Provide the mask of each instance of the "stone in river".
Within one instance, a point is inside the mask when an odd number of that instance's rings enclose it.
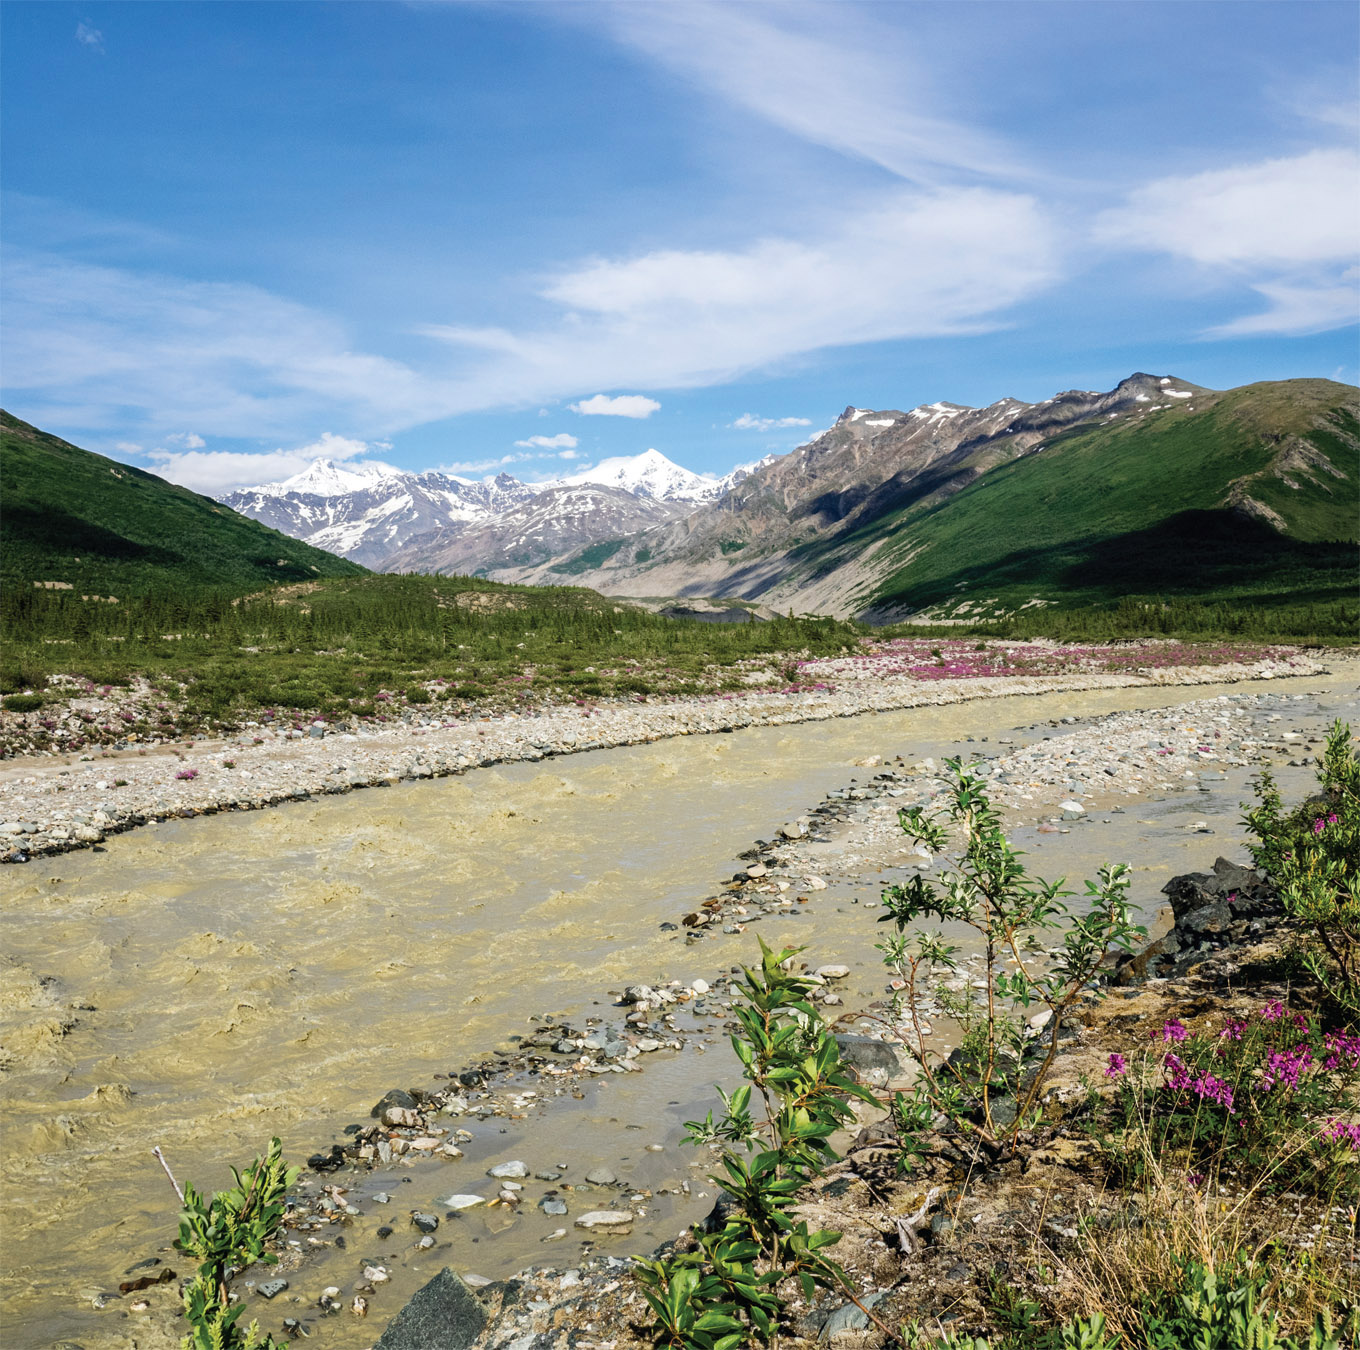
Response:
[[[412,1212],[411,1219],[413,1224],[421,1233],[430,1234],[436,1231],[439,1225],[439,1220],[437,1216],[421,1212]]]
[[[635,1216],[629,1211],[613,1211],[601,1210],[588,1213],[575,1220],[575,1226],[588,1231],[598,1230],[623,1235],[630,1233]]]
[[[1059,807],[1064,813],[1068,813],[1076,815],[1082,815],[1086,813],[1086,808],[1079,802],[1072,799],[1068,799],[1060,803]]]
[[[370,1117],[380,1119],[388,1108],[395,1107],[406,1109],[415,1109],[418,1105],[417,1100],[409,1093],[401,1089],[397,1088],[388,1092],[371,1110]]]
[[[529,1170],[526,1164],[521,1161],[515,1160],[496,1165],[489,1169],[487,1174],[494,1178],[501,1179],[505,1178],[514,1179],[520,1179],[529,1176]]]
[[[808,832],[806,825],[798,822],[792,822],[782,825],[777,832],[781,837],[787,840],[793,840],[805,838]]]
[[[559,1198],[551,1197],[545,1197],[540,1202],[540,1207],[546,1215],[557,1216],[567,1215],[568,1209],[566,1203]]]
[[[257,1286],[257,1292],[267,1300],[271,1300],[281,1293],[287,1290],[289,1286],[287,1279],[273,1279],[262,1283]]]
[[[841,964],[822,965],[815,970],[814,974],[824,980],[837,980],[846,978],[850,972],[849,966]]]
[[[442,1206],[450,1210],[459,1211],[486,1204],[486,1198],[479,1195],[467,1194],[453,1194],[438,1202]]]
[[[591,1184],[605,1186],[613,1185],[618,1181],[615,1173],[607,1167],[596,1167],[585,1174],[585,1181]]]
[[[461,1278],[446,1267],[416,1293],[390,1323],[377,1343],[376,1350],[470,1350],[477,1342],[487,1323],[486,1310],[473,1292]]]

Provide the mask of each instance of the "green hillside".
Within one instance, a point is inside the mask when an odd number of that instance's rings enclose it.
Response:
[[[264,585],[362,573],[363,568],[268,528],[206,498],[149,473],[76,447],[0,410],[0,579],[7,587],[61,582],[77,593],[124,598],[158,591],[211,587],[243,592]]]
[[[1060,434],[1037,452],[993,470],[942,503],[892,512],[802,560],[814,572],[875,546],[896,563],[864,597],[866,607],[934,608],[937,613],[1014,611],[1037,600],[1066,607],[1105,606],[1132,595],[1269,605],[1327,604],[1356,597],[1360,499],[1360,405],[1355,388],[1323,380],[1294,380],[1253,385],[1165,409]]]

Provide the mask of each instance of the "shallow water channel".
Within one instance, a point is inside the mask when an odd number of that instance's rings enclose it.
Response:
[[[871,755],[937,758],[1053,734],[1046,720],[1269,691],[1287,729],[1358,715],[1354,682],[1316,676],[1258,684],[1025,696],[668,741],[499,768],[252,812],[165,823],[113,838],[102,848],[0,869],[3,1192],[3,1339],[16,1350],[64,1341],[148,1346],[166,1339],[123,1299],[96,1307],[134,1263],[157,1254],[187,1275],[185,1260],[168,1251],[178,1203],[149,1151],[160,1144],[179,1176],[213,1189],[276,1133],[294,1158],[326,1145],[392,1086],[425,1086],[528,1031],[530,1014],[622,1019],[607,993],[631,982],[707,979],[754,954],[757,931],[771,944],[808,944],[815,960],[848,962],[847,1005],[881,996],[884,979],[874,948],[878,874],[817,893],[801,913],[687,947],[682,933],[660,931],[731,876],[738,854],[857,775],[854,760]],[[605,1163],[634,1189],[692,1191],[655,1197],[632,1234],[598,1249],[647,1251],[712,1205],[701,1159],[679,1144],[684,1122],[712,1106],[710,1084],[737,1077],[718,1019],[702,1047],[647,1055],[641,1073],[607,1074],[516,1119],[458,1120],[475,1134],[464,1159],[397,1166],[354,1180],[345,1245],[320,1248],[276,1302],[251,1301],[271,1331],[287,1316],[305,1318],[318,1345],[367,1346],[409,1293],[443,1265],[497,1279],[534,1260],[569,1266],[583,1235],[534,1206],[547,1185],[529,1180],[520,1212],[475,1211],[442,1222],[433,1251],[418,1252],[408,1214],[452,1192],[494,1193],[485,1168],[521,1157],[532,1171],[564,1164],[567,1183]],[[1241,853],[1237,821],[1249,770],[1233,769],[1208,789],[1133,800],[1059,836],[1018,828],[1038,874],[1084,876],[1112,857],[1135,862],[1135,899],[1153,915],[1168,876]],[[377,1260],[390,1272],[367,1319],[315,1316],[322,1287],[352,1288],[362,1266]],[[608,1190],[572,1197],[572,1214],[621,1200]],[[1297,794],[1312,777],[1286,768],[1280,782]],[[175,1303],[172,1285],[152,1295],[153,1310]],[[1216,832],[1188,833],[1187,811]],[[542,1245],[560,1223],[567,1237]]]

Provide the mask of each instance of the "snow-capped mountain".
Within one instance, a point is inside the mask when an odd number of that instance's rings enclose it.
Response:
[[[502,557],[552,556],[527,541],[560,539],[567,548],[659,523],[719,497],[758,466],[742,466],[723,478],[692,473],[652,448],[636,456],[611,458],[569,477],[530,485],[504,473],[479,482],[434,471],[412,473],[378,461],[347,463],[322,458],[288,479],[234,492],[222,498],[226,505],[287,534],[378,570],[464,567],[475,571]],[[626,509],[620,495],[662,507],[666,510]],[[542,501],[530,520],[521,509]],[[564,490],[604,488],[600,493]]]
[[[433,471],[414,474],[376,461],[345,464],[322,458],[289,479],[231,493],[222,499],[225,504],[280,531],[367,566],[378,566],[412,537],[459,522],[481,522],[531,498],[537,490],[505,474],[478,483]]]
[[[682,501],[696,502],[711,500],[722,493],[724,480],[710,475],[700,475],[679,466],[655,449],[649,449],[635,456],[607,458],[591,468],[559,480],[554,486],[573,486],[595,484],[622,489],[636,496],[671,502]]]
[[[405,546],[384,560],[383,570],[434,572],[448,574],[494,573],[497,569],[531,567],[591,544],[611,553],[622,547],[626,535],[680,518],[693,508],[692,502],[662,500],[650,495],[614,486],[588,483],[552,485],[502,514],[479,522],[453,525],[411,538]]]

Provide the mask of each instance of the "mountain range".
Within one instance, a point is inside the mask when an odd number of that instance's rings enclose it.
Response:
[[[1360,390],[1318,378],[1272,381],[1220,392],[1171,376],[1136,373],[1108,391],[1068,391],[1034,404],[1007,397],[980,409],[941,401],[906,410],[848,407],[833,425],[793,451],[716,479],[689,473],[653,450],[551,484],[527,485],[505,475],[480,483],[377,466],[318,463],[298,478],[225,499],[247,514],[381,570],[459,572],[530,584],[579,583],[608,595],[727,598],[880,621],[916,614],[973,619],[1051,604],[1104,604],[1134,594],[1283,604],[1353,598],[1360,497]]]
[[[716,498],[751,472],[748,465],[721,479],[688,471],[652,448],[636,456],[611,458],[577,474],[541,483],[523,483],[505,472],[480,482],[434,470],[412,473],[378,462],[344,463],[322,458],[287,480],[232,492],[220,499],[235,510],[318,547],[379,570],[484,572],[499,566],[525,566],[550,559],[601,537],[627,533],[681,516],[700,503]]]

